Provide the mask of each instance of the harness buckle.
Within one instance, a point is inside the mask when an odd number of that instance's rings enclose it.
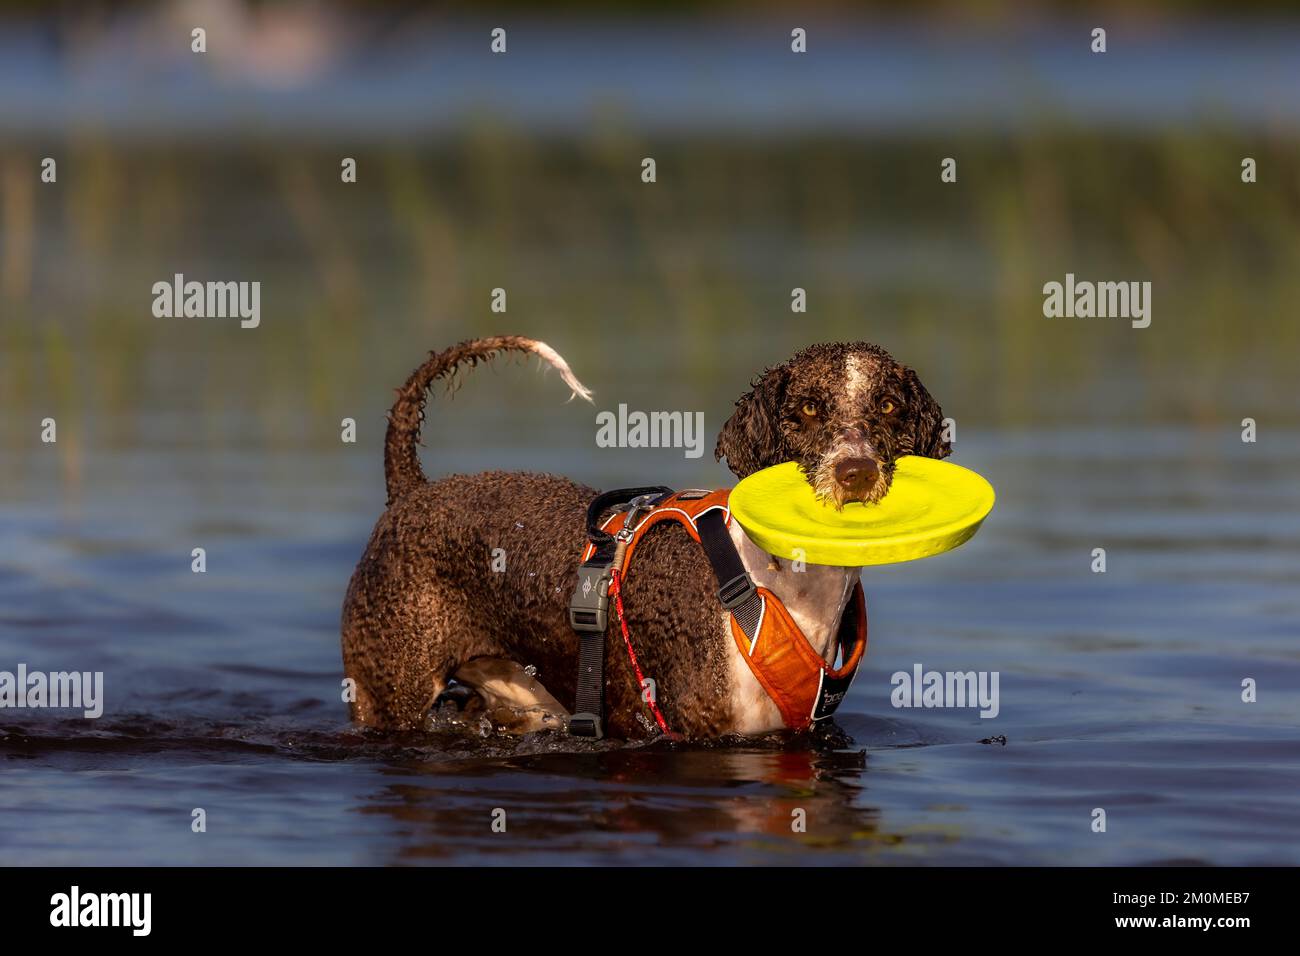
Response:
[[[672,489],[662,486],[613,490],[599,495],[587,506],[586,529],[592,552],[589,561],[579,564],[576,585],[569,603],[569,623],[579,636],[579,664],[574,713],[569,719],[568,730],[571,735],[599,739],[604,736],[602,720],[604,689],[605,636],[609,622],[610,591],[615,567],[622,568],[627,549],[634,537],[636,518],[672,493]],[[599,517],[612,507],[627,511],[623,527],[616,537],[600,528]]]
[[[743,571],[720,586],[718,593],[718,597],[725,610],[733,611],[757,594],[757,588],[747,571]]]
[[[607,562],[581,564],[578,569],[578,580],[569,605],[569,618],[571,627],[579,633],[588,632],[605,633],[609,618],[609,588],[612,578],[613,559]]]
[[[604,738],[600,717],[592,712],[575,713],[569,718],[568,729],[570,734],[576,736],[590,737],[596,739]]]

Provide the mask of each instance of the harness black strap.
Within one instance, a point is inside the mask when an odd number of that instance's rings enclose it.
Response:
[[[746,570],[727,529],[723,511],[715,508],[696,518],[696,526],[703,547],[719,585],[718,596],[724,608],[732,614],[746,636],[752,641],[756,637],[761,610],[761,600],[754,583]]]
[[[595,547],[591,558],[579,565],[577,583],[569,608],[571,626],[579,633],[580,645],[575,710],[569,721],[569,734],[597,738],[603,737],[603,710],[605,637],[608,624],[609,589],[613,568],[620,558],[619,540],[600,528],[599,517],[609,509],[633,503],[633,513],[628,515],[626,530],[640,507],[649,507],[671,494],[673,490],[661,485],[608,491],[596,497],[589,506],[586,521],[588,538]]]
[[[857,667],[840,677],[833,677],[828,674],[823,675],[817,700],[812,716],[814,723],[831,717],[847,694],[856,674]],[[836,637],[839,652],[846,662],[855,644],[860,612],[856,593],[861,587],[859,582],[844,609]]]

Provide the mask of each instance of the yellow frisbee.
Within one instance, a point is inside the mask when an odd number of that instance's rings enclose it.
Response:
[[[917,456],[899,458],[890,490],[881,501],[869,504],[851,502],[840,511],[818,499],[795,462],[787,462],[749,475],[732,490],[729,499],[731,512],[754,542],[774,556],[820,565],[863,566],[903,562],[931,556],[956,548],[973,536],[994,505],[994,488],[979,474],[954,464]]]

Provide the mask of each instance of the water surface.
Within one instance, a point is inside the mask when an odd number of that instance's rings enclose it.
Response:
[[[87,453],[80,498],[55,493],[57,472],[34,465],[0,514],[0,661],[48,670],[104,670],[108,705],[97,722],[19,710],[0,714],[0,843],[7,863],[347,864],[428,863],[1133,863],[1296,864],[1300,826],[1299,500],[1293,442],[1250,445],[1191,430],[1092,431],[1083,428],[969,434],[955,459],[988,475],[1000,498],[983,530],[957,553],[865,572],[871,618],[871,650],[838,719],[843,734],[816,741],[702,747],[590,745],[542,735],[520,741],[453,731],[383,740],[349,729],[339,697],[338,613],[343,588],[382,498],[376,438],[365,449],[253,455]],[[893,709],[889,675],[919,662],[929,669],[1000,671],[1001,714],[990,721],[970,711]],[[556,449],[519,431],[508,445],[437,451],[448,468],[547,459]],[[621,455],[679,485],[725,481],[719,468],[660,451]],[[578,476],[609,485],[614,464],[588,454],[565,456]],[[561,405],[559,439],[582,443],[590,413]],[[209,550],[206,575],[189,572],[189,549],[200,542]],[[1242,678],[1259,681],[1259,703],[1240,702]],[[1092,808],[1107,809],[1108,833],[1090,832]],[[520,385],[540,399],[560,390],[554,381]],[[1107,548],[1108,572],[1091,573],[1093,547]],[[192,808],[207,810],[207,833],[190,832]],[[807,812],[807,833],[791,832],[794,810]],[[506,810],[507,833],[490,829],[495,809]]]

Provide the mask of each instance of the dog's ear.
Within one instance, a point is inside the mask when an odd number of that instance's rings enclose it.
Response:
[[[715,449],[715,460],[726,457],[729,469],[741,479],[756,471],[787,460],[785,439],[780,427],[780,412],[789,373],[784,365],[768,370],[753,382],[751,390],[736,402],[736,410],[720,430]]]
[[[921,382],[916,372],[910,368],[904,367],[902,371],[906,388],[910,394],[912,454],[942,460],[951,454],[951,444],[944,436],[945,427],[942,409]]]

